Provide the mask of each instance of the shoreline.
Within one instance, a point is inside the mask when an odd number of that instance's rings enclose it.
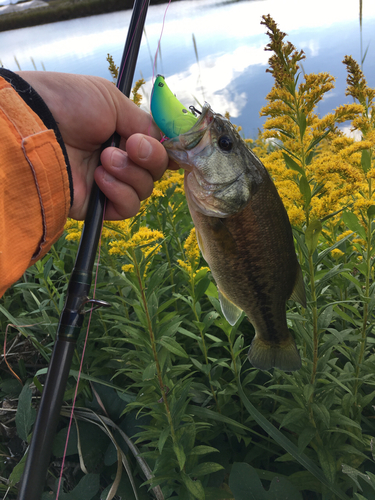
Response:
[[[56,0],[49,2],[48,7],[32,8],[22,12],[5,14],[0,15],[0,32],[62,21],[124,10],[129,10],[133,8],[134,0],[81,0],[77,2],[77,0]],[[166,3],[166,0],[151,0],[150,5]]]

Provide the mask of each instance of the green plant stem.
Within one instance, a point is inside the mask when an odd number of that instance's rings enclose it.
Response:
[[[315,382],[317,368],[318,358],[318,346],[319,342],[318,329],[318,324],[317,303],[315,283],[314,267],[312,255],[309,255],[309,270],[310,278],[311,300],[311,305],[313,321],[313,365],[311,379],[312,386]],[[313,398],[313,395],[310,397]]]
[[[365,287],[363,307],[363,319],[361,333],[361,344],[355,374],[354,396],[357,396],[359,385],[360,366],[363,360],[364,355],[366,346],[366,336],[368,317],[368,303],[370,287],[371,265],[371,219],[369,216],[367,219],[367,230],[366,253],[366,268]],[[371,184],[370,187],[371,190]]]
[[[195,290],[194,272],[192,268],[190,281],[191,283],[191,295],[193,300],[192,305],[193,312],[195,317],[198,324],[201,322],[196,309]],[[202,350],[204,357],[207,367],[209,364],[207,349],[202,328],[198,326],[202,342]],[[220,414],[220,409],[217,398],[216,393],[212,384],[211,374],[209,371],[208,376],[211,392],[214,400],[217,406],[219,412]]]
[[[166,255],[169,266],[170,278],[173,287],[172,289],[174,293],[175,291],[174,275],[172,263],[169,252],[168,247],[167,241],[165,240],[164,239],[163,244],[164,250]],[[157,213],[156,211],[156,217],[160,231],[164,234],[165,231],[161,222],[158,211]],[[175,306],[177,312],[177,307],[175,304]]]
[[[175,226],[174,220],[169,210],[167,210],[167,216],[170,224],[173,230],[173,233],[177,242],[178,247],[183,259],[184,259],[184,251],[181,243],[180,238]]]
[[[144,285],[137,259],[133,248],[131,251],[135,270],[141,294],[142,301],[144,308],[146,316],[152,351],[156,366],[157,375],[160,389],[166,413],[168,423],[170,430],[173,443],[176,447],[178,443],[168,402],[167,395],[164,384],[163,385],[162,372],[157,353],[156,345],[156,341],[148,308]]]

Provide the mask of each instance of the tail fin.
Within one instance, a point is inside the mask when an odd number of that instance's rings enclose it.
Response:
[[[301,368],[301,360],[294,341],[294,340],[290,334],[290,338],[285,343],[279,344],[265,342],[256,336],[253,339],[248,355],[249,360],[254,367],[263,370],[268,370],[275,367],[284,371],[295,371]]]

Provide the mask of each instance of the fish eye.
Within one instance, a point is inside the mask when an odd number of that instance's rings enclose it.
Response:
[[[230,151],[233,147],[233,142],[231,138],[228,135],[224,135],[220,137],[218,141],[218,144],[221,150],[226,151]]]

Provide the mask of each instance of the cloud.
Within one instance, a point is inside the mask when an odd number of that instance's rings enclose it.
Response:
[[[201,104],[205,101],[209,102],[213,109],[218,109],[228,111],[231,117],[238,117],[248,101],[245,91],[240,94],[231,91],[231,85],[233,81],[252,65],[266,65],[269,56],[264,50],[263,46],[257,47],[250,47],[242,46],[232,52],[214,57],[210,56],[197,63],[190,65],[185,71],[166,77],[167,85],[177,97],[185,106]],[[147,97],[151,95],[151,79],[146,83],[144,91]],[[149,102],[144,107],[149,108]]]
[[[362,139],[362,135],[360,131],[359,130],[355,130],[353,131],[350,126],[342,126],[344,127],[340,127],[340,130],[347,136],[354,139],[355,141],[359,141]]]
[[[299,47],[303,49],[305,53],[306,53],[308,49],[309,53],[310,54],[307,54],[309,57],[317,57],[319,54],[319,48],[320,50],[319,44],[317,40],[312,39],[308,41],[303,41],[299,43]]]

